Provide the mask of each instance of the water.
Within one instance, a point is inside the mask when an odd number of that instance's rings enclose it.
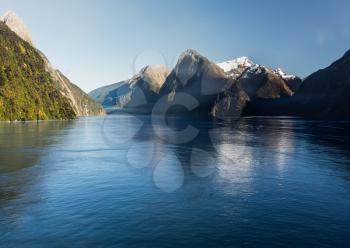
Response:
[[[321,122],[287,118],[246,118],[233,125],[173,118],[168,120],[168,127],[143,116],[116,115],[99,118],[89,118],[68,122],[14,123],[0,123],[0,246],[11,247],[77,247],[110,247],[321,247],[350,247],[350,122]],[[183,135],[172,132],[181,130],[189,124],[194,128],[190,133]],[[188,138],[189,142],[183,143],[183,138]],[[195,132],[195,138],[189,137]]]

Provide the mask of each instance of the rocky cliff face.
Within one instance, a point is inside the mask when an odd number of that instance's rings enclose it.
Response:
[[[0,21],[1,21],[5,24],[14,32],[21,38],[26,41],[30,44],[33,45],[32,39],[25,25],[21,19],[21,18],[17,16],[17,14],[12,11],[6,11],[5,14],[0,17]]]
[[[248,98],[238,85],[234,79],[226,75],[220,67],[195,51],[190,49],[181,54],[177,64],[168,77],[160,90],[161,100],[154,112],[157,113],[164,113],[165,111],[177,114],[190,111],[199,113],[210,116],[210,114],[216,117],[222,116],[226,113],[232,115],[239,116],[241,111],[244,106],[245,102]]]
[[[74,111],[77,116],[100,115],[104,114],[103,107],[91,98],[77,86],[70,82],[70,80],[63,75],[60,71],[54,68],[46,57],[42,52],[35,48],[44,61],[46,71],[50,74],[51,77],[54,82],[54,84],[61,93],[64,96],[68,99]],[[20,17],[18,17],[13,11],[7,11],[0,19],[4,24],[5,24],[22,39],[27,42],[32,46],[33,46],[32,40],[28,31]]]
[[[9,28],[5,23],[0,21],[0,120],[34,120],[41,119],[45,120],[50,119],[71,119],[77,117],[68,99],[62,95],[55,85],[54,81],[50,75],[46,70],[44,61],[38,51],[12,31]]]
[[[97,102],[83,91],[79,87],[74,84],[58,70],[54,68],[44,54],[38,50],[38,52],[44,60],[46,69],[51,76],[57,88],[61,93],[63,95],[68,99],[77,116],[101,115],[105,114],[103,107]]]
[[[240,117],[243,113],[244,109],[249,101],[248,95],[240,88],[238,84],[234,84],[228,89],[218,95],[213,107],[211,111],[211,114],[214,118],[227,121],[233,121]]]

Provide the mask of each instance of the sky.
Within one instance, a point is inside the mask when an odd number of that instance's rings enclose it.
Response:
[[[170,67],[174,66],[179,55],[188,48],[193,48],[216,63],[242,56],[249,56],[254,62],[273,68],[280,67],[290,73],[304,77],[317,70],[327,66],[350,49],[350,1],[310,0],[267,0],[263,1],[225,0],[95,0],[0,0],[0,13],[10,10],[14,11],[22,18],[30,32],[35,46],[44,52],[54,66],[60,70],[74,83],[87,92],[104,85],[115,83],[129,78],[145,65],[152,64],[165,64]]]

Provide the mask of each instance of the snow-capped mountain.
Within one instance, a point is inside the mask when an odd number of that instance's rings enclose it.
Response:
[[[238,58],[220,63],[217,64],[219,67],[223,69],[226,74],[231,76],[235,78],[238,78],[246,69],[255,67],[258,66],[247,57],[240,57]]]
[[[243,56],[245,57],[240,57],[235,59],[222,62],[217,64],[219,67],[223,69],[226,74],[236,79],[240,77],[246,77],[250,74],[260,73],[263,71],[268,71],[273,73],[287,80],[295,79],[297,77],[293,75],[290,75],[285,72],[280,68],[275,69],[271,69],[267,67],[254,63],[252,60],[247,57]]]
[[[240,57],[235,59],[220,63],[216,64],[229,76],[239,81],[242,88],[243,88],[250,98],[278,98],[286,96],[290,96],[294,94],[301,84],[301,79],[293,75],[289,75],[280,68],[276,69],[271,69],[265,66],[257,64],[247,57]]]

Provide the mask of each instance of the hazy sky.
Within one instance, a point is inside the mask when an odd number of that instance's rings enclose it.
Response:
[[[76,84],[86,91],[108,84],[129,78],[134,72],[145,64],[161,63],[173,66],[181,52],[188,48],[194,48],[213,61],[219,62],[241,56],[248,56],[258,63],[272,67],[281,67],[288,72],[303,76],[328,65],[350,48],[350,1],[328,1],[324,0],[312,1],[301,0],[249,1],[152,0],[130,0],[126,1],[110,0],[0,0],[0,11],[13,10],[24,20],[32,36],[35,45],[47,55],[51,62]]]

